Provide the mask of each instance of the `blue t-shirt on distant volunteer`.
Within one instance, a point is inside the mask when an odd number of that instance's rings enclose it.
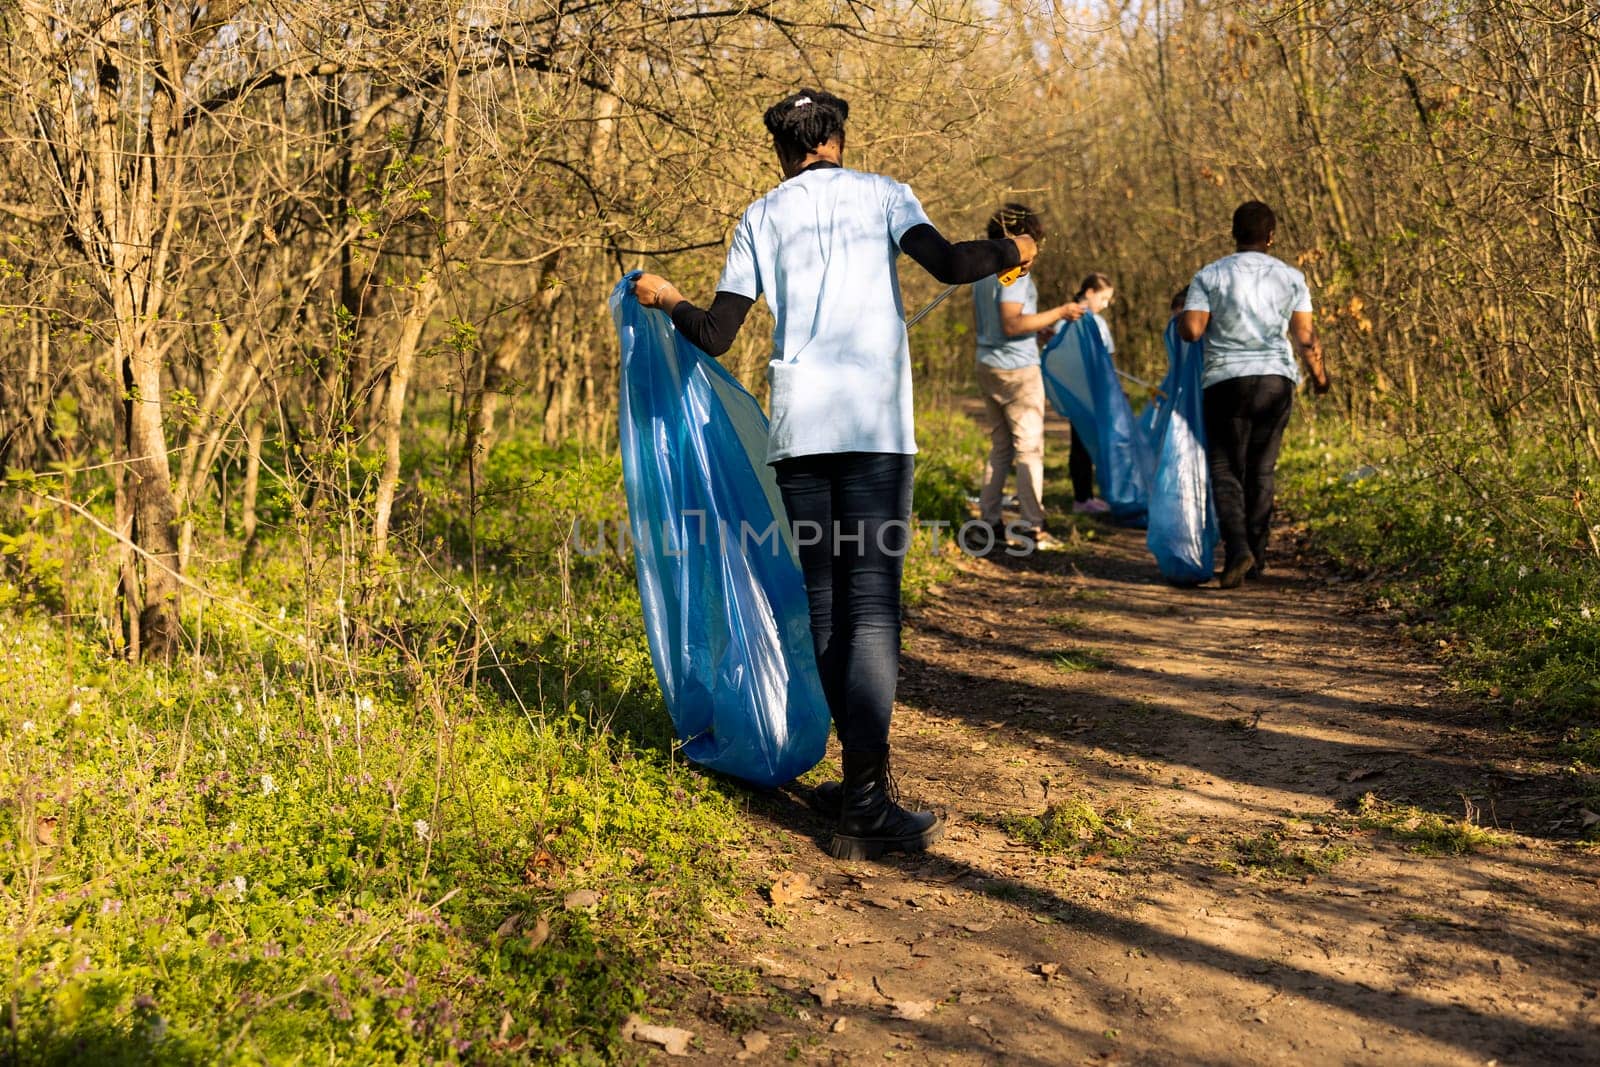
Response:
[[[904,232],[930,221],[909,187],[886,176],[831,167],[808,170],[789,178],[746,210],[735,229],[718,289],[754,299],[764,294],[776,320],[768,375],[771,388],[768,463],[798,456],[856,451],[915,454],[909,349],[896,265]]]
[[[992,275],[973,284],[977,355],[978,363],[999,370],[1015,370],[1040,364],[1038,347],[1033,332],[1014,337],[1007,336],[1001,327],[1000,306],[1002,302],[1021,304],[1024,316],[1037,312],[1037,288],[1031,276],[1024,275],[1008,286],[1001,287],[997,276]]]
[[[1204,336],[1205,350],[1203,388],[1234,378],[1259,375],[1282,375],[1299,384],[1300,370],[1286,333],[1292,312],[1311,312],[1311,298],[1303,273],[1271,255],[1249,250],[1226,256],[1209,264],[1196,273],[1187,290],[1184,311],[1207,311],[1211,316]]]

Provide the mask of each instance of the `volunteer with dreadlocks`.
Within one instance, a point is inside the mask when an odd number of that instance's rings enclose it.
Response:
[[[777,103],[764,114],[785,180],[746,210],[734,231],[718,290],[708,309],[697,308],[663,278],[644,273],[634,283],[640,304],[665,310],[683,335],[713,357],[726,352],[755,299],[764,293],[776,321],[769,370],[771,419],[768,453],[796,536],[821,680],[843,751],[843,784],[818,790],[818,806],[839,811],[829,852],[840,858],[873,858],[887,851],[921,851],[943,834],[937,815],[900,807],[889,772],[889,733],[900,651],[900,581],[910,533],[914,443],[910,359],[895,259],[902,250],[944,284],[970,283],[1033,260],[1037,246],[1030,237],[950,243],[932,225],[910,188],[888,177],[843,168],[847,103],[833,95],[806,88]]]

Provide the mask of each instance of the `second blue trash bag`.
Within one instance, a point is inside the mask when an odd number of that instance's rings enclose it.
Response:
[[[651,656],[684,755],[699,764],[765,787],[786,783],[814,766],[824,754],[830,719],[813,652],[806,593],[779,490],[765,458],[769,425],[757,401],[719,365],[679,335],[664,312],[642,308],[631,290],[636,271],[619,282],[609,300],[621,343],[620,443],[640,595]]]
[[[1196,584],[1209,580],[1214,574],[1214,555],[1220,536],[1208,472],[1203,412],[1204,343],[1181,341],[1173,318],[1164,333],[1170,364],[1151,429],[1158,458],[1149,502],[1147,542],[1165,579],[1180,584]]]
[[[1070,420],[1092,456],[1102,498],[1108,503],[1113,517],[1132,526],[1144,522],[1148,500],[1148,473],[1152,468],[1151,449],[1122,388],[1094,315],[1090,313],[1058,330],[1041,354],[1045,390],[1057,413]]]

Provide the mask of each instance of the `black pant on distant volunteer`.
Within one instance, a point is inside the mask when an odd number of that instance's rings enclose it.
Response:
[[[1295,386],[1292,379],[1279,375],[1256,375],[1226,379],[1203,390],[1204,417],[1212,492],[1225,549],[1225,568],[1243,557],[1247,550],[1256,560],[1252,576],[1264,569],[1275,495],[1275,465],[1292,408]]]

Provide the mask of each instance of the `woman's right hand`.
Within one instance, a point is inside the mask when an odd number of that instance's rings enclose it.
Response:
[[[1018,249],[1020,260],[1019,264],[1025,274],[1029,271],[1038,253],[1036,241],[1030,236],[1024,234],[1010,238]]]
[[[677,302],[682,299],[675,286],[664,278],[650,273],[643,273],[634,281],[634,293],[642,307],[658,307],[670,314]]]
[[[1084,304],[1076,302],[1072,302],[1058,306],[1055,310],[1059,321],[1068,322],[1075,322],[1085,314],[1087,310]]]

